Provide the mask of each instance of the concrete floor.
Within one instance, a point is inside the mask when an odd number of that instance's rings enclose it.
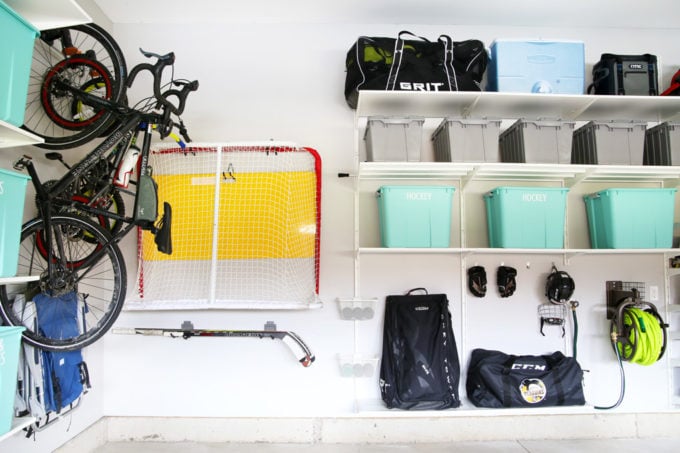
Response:
[[[442,443],[396,444],[330,444],[326,443],[312,444],[288,443],[211,443],[177,442],[172,443],[156,442],[111,442],[97,449],[97,453],[247,453],[253,452],[260,453],[423,453],[572,453],[604,453],[608,452],[625,453],[636,453],[646,451],[657,453],[676,453],[680,451],[680,439],[590,439],[578,440],[570,439],[568,440],[534,440]]]

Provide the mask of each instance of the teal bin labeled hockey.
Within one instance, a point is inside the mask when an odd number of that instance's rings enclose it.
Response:
[[[564,248],[564,234],[567,188],[525,187],[498,187],[484,195],[486,208],[489,245],[493,248]]]
[[[611,188],[584,196],[590,236],[591,247],[596,249],[611,248],[615,249],[664,248],[671,248],[673,239],[673,224],[676,189],[648,188]]]
[[[437,248],[450,247],[452,198],[455,188],[448,186],[383,186],[377,191],[381,242],[383,247]]]
[[[23,125],[27,97],[29,77],[33,52],[34,42],[39,33],[37,29],[0,0],[0,120],[19,126]]]
[[[10,277],[16,275],[18,259],[20,238],[26,186],[29,177],[19,173],[0,169],[0,277]]]
[[[0,326],[0,437],[11,430],[14,412],[14,405],[17,381],[17,377],[21,338],[22,332],[26,329],[23,327],[16,327]]]

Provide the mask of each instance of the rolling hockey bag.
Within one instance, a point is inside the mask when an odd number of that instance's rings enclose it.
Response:
[[[351,108],[356,108],[359,90],[420,91],[481,91],[480,84],[488,63],[488,55],[481,41],[472,39],[455,43],[448,35],[441,35],[437,41],[431,41],[403,30],[396,38],[360,36],[349,50],[346,57],[345,99]],[[409,35],[416,39],[406,39]]]
[[[582,383],[584,374],[575,358],[565,356],[558,351],[548,355],[533,356],[527,355],[521,356],[509,355],[499,351],[476,349],[472,351],[468,370],[466,384],[467,396],[475,406],[489,408],[529,407],[585,405]]]
[[[460,374],[459,360],[448,307],[448,301],[445,294],[412,294],[415,290],[411,290],[405,295],[391,295],[386,298],[382,353],[380,372],[380,387],[382,399],[388,408],[394,408],[416,410],[428,410],[454,408],[460,405],[458,390]]]

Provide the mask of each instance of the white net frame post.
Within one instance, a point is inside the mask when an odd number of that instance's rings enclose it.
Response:
[[[159,210],[165,200],[172,205],[172,255],[164,255],[156,251],[151,233],[143,232],[139,239],[138,298],[126,302],[126,309],[297,309],[318,306],[321,184],[321,159],[315,150],[288,144],[266,143],[193,145],[185,148],[160,144],[153,147],[149,160],[154,179],[158,182]]]

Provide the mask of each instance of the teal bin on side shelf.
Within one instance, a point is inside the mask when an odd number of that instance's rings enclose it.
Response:
[[[11,430],[14,413],[14,405],[17,381],[17,377],[21,338],[22,332],[26,329],[23,327],[18,327],[0,326],[0,437]]]
[[[18,259],[20,238],[26,188],[27,182],[30,178],[22,174],[2,169],[0,169],[0,278],[5,277],[10,277],[16,275]]]
[[[33,52],[34,42],[40,32],[1,0],[0,2],[0,119],[16,126],[23,125],[27,97],[29,77]]]
[[[646,188],[611,188],[584,196],[585,205],[587,213],[591,247],[597,249],[606,249],[671,248],[673,240],[673,224],[676,189]]]
[[[381,186],[377,193],[381,241],[382,247],[429,248],[444,248],[450,246],[452,196],[456,188],[448,186]]]
[[[487,217],[489,246],[493,248],[564,248],[564,232],[567,188],[525,187],[498,187],[484,195]]]

